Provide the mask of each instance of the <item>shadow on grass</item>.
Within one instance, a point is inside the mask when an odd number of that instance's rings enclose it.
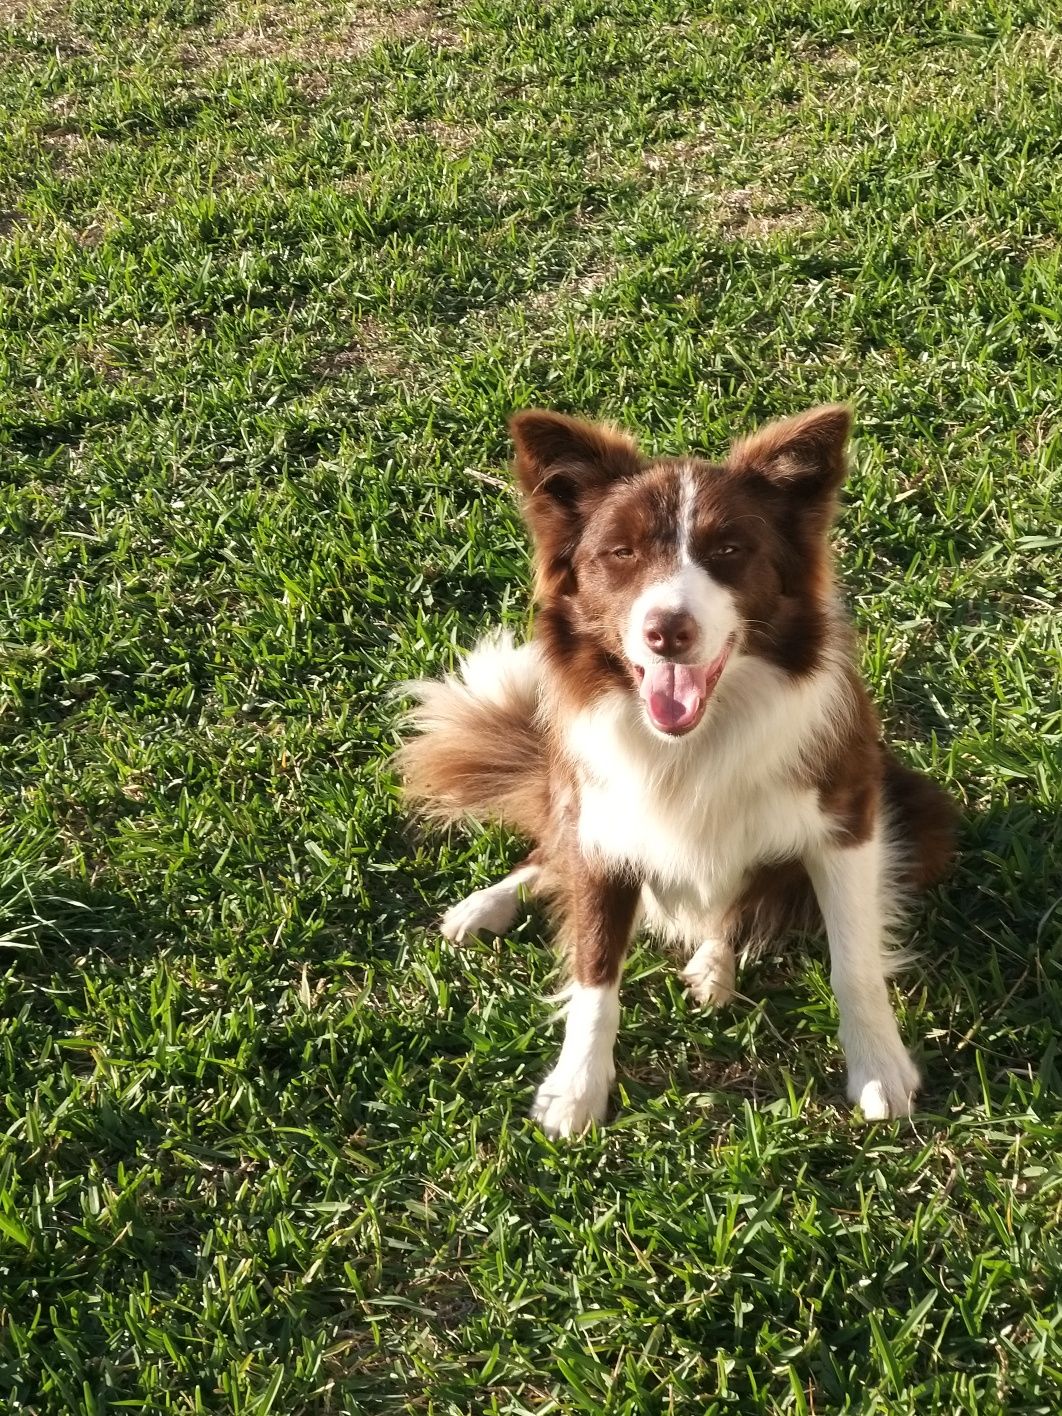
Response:
[[[73,964],[97,950],[113,956],[156,952],[173,933],[160,917],[144,913],[129,897],[68,874],[42,869],[34,880],[30,872],[12,867],[0,887],[0,959],[16,963],[21,974],[31,977]]]
[[[906,930],[916,956],[897,984],[909,1001],[911,1042],[926,1075],[920,1108],[930,1114],[988,1102],[1003,1108],[1016,1104],[1014,1085],[1052,1095],[1062,1094],[1062,1074],[1055,1061],[1056,1040],[1062,1027],[1062,819],[1057,812],[1033,800],[963,816],[956,863],[948,878],[915,905]],[[669,987],[660,969],[633,970],[623,989],[625,1019],[619,1042],[620,1073],[636,1105],[674,1087],[763,1103],[781,1095],[781,1072],[791,1072],[798,1086],[809,998],[798,977],[808,953],[827,960],[825,938],[785,942],[745,966],[737,982],[745,997],[717,1014],[668,1017],[659,990]],[[843,1065],[838,1054],[836,1067],[816,1080],[816,1100],[845,1106]],[[748,1051],[747,1014],[761,1009],[756,1049]],[[557,1039],[543,1042],[541,1067],[549,1067]],[[544,920],[532,936],[549,944],[549,926]],[[642,945],[650,959],[659,953],[653,945]]]
[[[917,906],[908,929],[918,957],[898,982],[910,1005],[912,1039],[926,1066],[925,1109],[944,1112],[957,1096],[966,1103],[1007,1094],[1014,1077],[1062,1092],[1053,1053],[1062,1022],[1062,905],[1059,888],[1062,840],[1059,814],[1034,800],[967,815],[961,826],[959,857],[951,877]],[[105,975],[120,982],[168,952],[176,957],[199,951],[197,916],[166,916],[160,907],[139,905],[127,895],[55,873],[41,874],[32,885],[9,877],[0,891],[0,962],[9,974],[9,1004],[22,1010],[40,1038],[72,1033],[62,994],[77,993],[77,1008],[91,1007],[91,983]],[[763,1002],[761,1049],[770,1033],[775,1045],[761,1057],[748,1052],[744,1024],[728,1035],[740,1013],[723,1013],[709,1023],[668,1014],[661,971],[630,977],[624,987],[625,1021],[620,1047],[621,1071],[641,1097],[671,1086],[745,1096],[755,1104],[779,1095],[778,1067],[798,1069],[809,999],[798,978],[807,949],[825,958],[825,941],[783,947],[746,967],[738,984],[752,1002],[733,1005],[744,1013]],[[453,865],[462,852],[456,840],[438,849],[399,818],[383,813],[376,849],[380,862],[410,862],[411,842],[418,852],[410,868],[365,873],[362,899],[316,897],[306,905],[323,924],[282,961],[293,978],[303,962],[356,974],[395,958],[413,923],[428,929],[456,894],[483,881],[458,879]],[[371,1003],[364,1015],[366,1043],[382,1070],[389,1054],[421,1054],[428,1033],[437,1056],[463,1057],[478,1026],[467,1014],[473,1000],[465,985],[452,989],[448,1022],[407,1028],[388,1022],[386,1000]],[[243,1063],[283,1081],[297,1075],[317,1030],[288,1019],[262,1028]],[[519,935],[499,945],[495,964],[481,960],[482,986],[489,993],[492,967],[504,969],[507,950],[542,951],[523,986],[532,985],[551,949],[551,927],[537,910]],[[248,952],[245,973],[263,970],[263,989],[286,987],[263,944]],[[543,1026],[540,1059],[527,1058],[529,1072],[549,1067],[558,1037]],[[518,842],[496,839],[497,873],[522,850]],[[821,1078],[822,1097],[843,1102],[843,1076]],[[95,1066],[88,1044],[83,1052],[71,1051],[68,1064],[77,1072]],[[467,848],[468,859],[482,860],[481,842]],[[382,1009],[379,1029],[371,1020]]]

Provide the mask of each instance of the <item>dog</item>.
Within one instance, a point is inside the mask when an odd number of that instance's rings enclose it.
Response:
[[[416,703],[397,761],[412,806],[438,821],[495,821],[526,838],[535,848],[506,878],[449,909],[440,928],[452,940],[510,928],[523,892],[544,896],[553,909],[568,970],[564,1040],[556,1064],[538,1089],[532,1113],[551,1137],[572,1137],[604,1119],[614,1078],[620,975],[633,932],[642,924],[689,955],[681,977],[701,1004],[724,1005],[735,990],[735,954],[785,932],[826,928],[851,1100],[873,1121],[908,1114],[921,1078],[900,1038],[886,983],[900,956],[890,947],[907,901],[942,877],[953,855],[955,812],[950,798],[929,779],[905,767],[882,745],[878,719],[856,667],[854,639],[835,590],[828,539],[846,469],[850,414],[844,406],[821,406],[767,426],[734,446],[722,464],[692,456],[645,458],[627,432],[549,411],[523,411],[511,419],[516,478],[534,546],[536,615],[533,636],[521,646],[499,633],[479,643],[452,677],[407,685]]]

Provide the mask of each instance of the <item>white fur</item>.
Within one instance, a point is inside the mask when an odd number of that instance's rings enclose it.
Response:
[[[613,986],[597,987],[572,984],[568,989],[564,1042],[556,1065],[539,1087],[531,1113],[550,1137],[568,1137],[579,1135],[593,1123],[603,1122],[606,1113],[609,1093],[615,1077],[613,1053],[620,1015],[618,982]]]
[[[466,659],[461,678],[480,697],[522,696],[555,725],[578,782],[578,839],[585,856],[638,874],[644,880],[643,907],[650,928],[695,950],[682,976],[702,1002],[724,1003],[734,991],[734,961],[720,926],[753,866],[799,857],[809,869],[827,926],[851,1095],[869,1120],[907,1113],[919,1076],[902,1045],[887,995],[887,938],[895,901],[891,882],[898,858],[886,822],[861,846],[842,846],[803,772],[847,723],[853,707],[841,657],[796,683],[764,660],[734,651],[699,726],[686,736],[668,739],[653,731],[635,694],[617,689],[575,716],[565,717],[554,699],[536,650],[499,637]],[[614,1072],[613,1049],[619,1018],[619,988],[575,985],[570,988],[565,1039],[557,1064],[538,1090],[533,1113],[551,1136],[574,1136],[604,1117]],[[527,867],[454,907],[443,922],[444,932],[457,940],[479,928],[508,929],[522,886],[533,884],[538,868]]]
[[[829,831],[815,792],[798,781],[806,757],[831,736],[848,710],[846,685],[831,665],[796,685],[763,660],[733,654],[699,727],[683,738],[663,739],[647,726],[640,703],[626,693],[611,694],[567,724],[566,745],[580,780],[579,840],[585,853],[613,865],[633,866],[648,883],[643,895],[649,926],[690,946],[717,935],[719,921],[733,904],[748,870],[761,862],[800,856]]]
[[[859,1104],[868,1120],[908,1115],[920,1077],[902,1044],[888,996],[883,955],[888,909],[884,896],[887,888],[886,851],[878,832],[859,846],[825,845],[805,859],[827,927],[831,960],[831,980],[840,1011],[839,1033],[848,1065],[848,1092],[850,1100]]]
[[[522,704],[534,705],[537,701],[542,675],[541,657],[538,645],[533,640],[517,646],[508,630],[498,630],[482,638],[471,651],[462,658],[459,668],[461,682],[475,699],[508,708],[518,707]]]
[[[723,1006],[730,1001],[735,991],[736,971],[734,951],[730,944],[722,939],[713,938],[705,941],[698,947],[681,973],[681,977],[699,1002],[705,1005]]]
[[[802,766],[826,745],[850,712],[849,690],[835,663],[796,685],[761,660],[735,656],[723,675],[703,724],[686,738],[665,742],[647,729],[640,707],[626,694],[611,695],[567,724],[566,743],[580,779],[579,841],[584,852],[614,866],[631,867],[644,878],[643,903],[649,928],[697,949],[682,975],[700,1002],[725,1003],[735,990],[733,952],[719,939],[719,925],[753,867],[772,860],[803,859],[809,870],[826,922],[832,961],[832,979],[841,1014],[840,1036],[849,1066],[849,1095],[871,1120],[906,1114],[920,1079],[899,1038],[886,987],[888,929],[894,909],[890,880],[895,866],[893,847],[879,832],[863,846],[837,845],[834,824],[822,811],[815,791],[800,784]]]
[[[683,658],[689,663],[706,664],[713,662],[724,650],[728,641],[738,630],[740,621],[733,596],[729,590],[714,579],[700,565],[687,561],[664,579],[648,585],[636,598],[631,607],[624,636],[624,654],[633,663],[645,668],[661,660],[647,645],[644,636],[646,618],[655,611],[684,611],[691,615],[697,627],[697,638]]]
[[[510,928],[516,915],[522,893],[532,888],[540,872],[538,866],[531,864],[519,868],[491,886],[476,891],[450,908],[442,918],[439,927],[443,936],[457,943],[463,942],[467,937],[481,934],[499,936],[504,935]]]
[[[680,566],[692,563],[692,554],[691,545],[693,520],[696,504],[697,482],[692,468],[687,465],[682,469],[679,515],[678,522],[678,545]]]
[[[512,711],[525,711],[530,718],[537,710],[543,678],[540,648],[534,641],[517,646],[508,630],[498,629],[483,637],[472,650],[461,658],[457,671],[437,679],[418,679],[399,684],[395,693],[417,699],[419,706],[413,715],[418,731],[425,733],[451,725],[463,706],[487,703]]]

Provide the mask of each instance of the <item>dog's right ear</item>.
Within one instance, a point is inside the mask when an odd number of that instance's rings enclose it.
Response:
[[[529,410],[514,415],[509,426],[516,448],[516,472],[523,494],[529,498],[547,497],[564,505],[576,504],[583,495],[617,479],[634,475],[640,470],[641,462],[633,440],[621,431],[546,410]]]
[[[617,480],[635,476],[643,466],[633,439],[619,430],[545,410],[529,410],[514,415],[509,425],[516,449],[515,470],[521,492],[524,513],[538,549],[538,588],[540,597],[573,589],[571,562],[583,522],[596,496]]]

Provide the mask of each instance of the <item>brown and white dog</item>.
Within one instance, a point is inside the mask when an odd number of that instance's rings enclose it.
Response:
[[[935,784],[899,764],[880,743],[878,721],[855,667],[853,643],[833,585],[828,535],[845,471],[849,413],[829,405],[767,427],[734,447],[721,466],[693,457],[644,459],[627,434],[550,412],[529,410],[511,420],[524,513],[535,542],[537,615],[533,639],[519,647],[503,634],[486,639],[464,660],[458,676],[410,685],[418,702],[399,762],[409,796],[429,816],[500,821],[535,843],[531,855],[506,878],[449,909],[441,929],[455,941],[475,932],[505,933],[524,890],[542,894],[554,907],[570,972],[564,1041],[557,1064],[538,1090],[533,1113],[550,1135],[574,1135],[604,1118],[612,1082],[623,958],[639,921],[690,953],[682,978],[701,1002],[722,1005],[735,989],[735,953],[758,938],[826,924],[851,1099],[874,1120],[907,1113],[920,1078],[899,1037],[887,990],[890,937],[907,896],[941,878],[953,851],[953,805]]]

